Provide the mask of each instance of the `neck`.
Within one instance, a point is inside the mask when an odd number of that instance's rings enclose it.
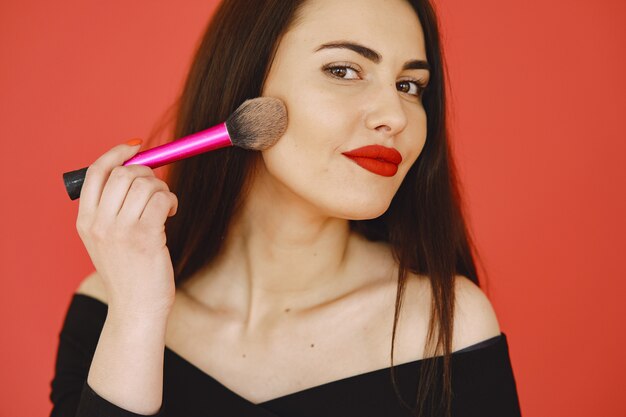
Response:
[[[350,231],[348,220],[320,215],[309,203],[290,193],[271,190],[272,187],[257,180],[240,211],[233,219],[220,254],[193,284],[193,292],[205,302],[210,299],[210,305],[233,313],[248,326],[285,316],[285,312],[295,314],[309,310],[337,298],[350,291],[358,274],[349,270],[349,260],[356,258],[353,254],[362,238]]]

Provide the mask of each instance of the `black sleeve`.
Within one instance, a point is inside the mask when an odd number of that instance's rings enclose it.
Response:
[[[146,415],[137,414],[121,408],[113,404],[101,397],[85,382],[83,388],[78,407],[76,417],[146,417]],[[162,407],[158,413],[150,416],[160,417],[164,416]]]
[[[87,383],[87,378],[92,359],[106,318],[107,306],[103,303],[95,303],[86,295],[75,294],[68,309],[62,329],[60,333],[55,366],[55,373],[51,383],[50,399],[53,405],[50,417],[145,417],[114,405],[98,395]],[[152,416],[164,417],[163,408],[157,413]]]
[[[457,355],[456,362],[452,376],[452,380],[454,394],[453,403],[453,415],[461,417],[471,417],[480,415],[482,417],[521,417],[521,412],[514,373],[512,368],[506,335],[502,334],[498,342],[464,354]]]

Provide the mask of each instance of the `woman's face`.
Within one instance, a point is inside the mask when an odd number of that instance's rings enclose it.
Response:
[[[425,69],[426,55],[423,32],[417,15],[406,0],[309,0],[302,9],[300,23],[287,32],[281,40],[261,95],[281,98],[286,105],[289,119],[287,130],[274,147],[262,152],[261,176],[256,178],[268,185],[280,196],[307,202],[328,216],[355,220],[374,218],[385,212],[407,172],[420,154],[426,139],[426,115],[421,100],[421,88],[428,82],[429,72]],[[370,145],[396,149],[401,157],[401,163],[379,162],[371,155],[361,158],[349,158],[343,153]]]

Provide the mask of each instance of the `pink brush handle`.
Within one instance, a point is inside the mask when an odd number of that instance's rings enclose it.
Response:
[[[140,152],[130,159],[123,163],[124,166],[135,164],[145,165],[151,168],[155,168],[178,160],[186,158],[215,149],[231,146],[232,142],[226,127],[226,122],[163,145]]]

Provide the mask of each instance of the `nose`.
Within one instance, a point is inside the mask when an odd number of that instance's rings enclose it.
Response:
[[[394,82],[391,87],[388,85],[378,88],[376,92],[370,96],[370,105],[367,112],[365,122],[368,129],[374,129],[382,133],[386,136],[394,136],[403,131],[407,124],[407,116],[399,93]]]

